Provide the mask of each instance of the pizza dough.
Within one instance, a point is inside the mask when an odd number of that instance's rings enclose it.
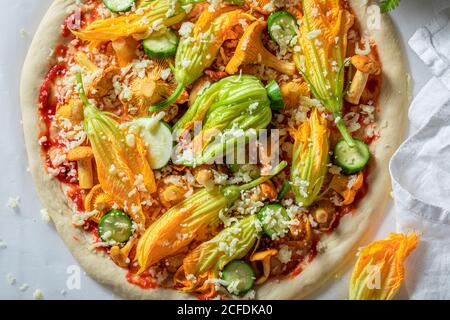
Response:
[[[381,111],[378,115],[378,121],[381,125],[380,138],[371,145],[371,151],[375,158],[375,164],[369,176],[369,191],[354,213],[345,215],[340,221],[339,225],[331,235],[322,237],[321,246],[326,249],[309,264],[299,276],[278,281],[269,281],[257,289],[257,299],[299,299],[305,297],[335,274],[352,259],[364,235],[368,237],[369,231],[375,229],[380,216],[389,200],[390,186],[388,163],[393,153],[402,141],[407,122],[407,109],[409,105],[407,63],[400,40],[393,24],[387,15],[381,16],[381,24],[379,30],[369,30],[367,26],[367,1],[349,0],[365,34],[375,40],[383,66],[384,74],[383,85],[380,101]],[[39,127],[38,105],[37,101],[40,87],[49,67],[48,60],[49,51],[60,42],[60,27],[67,15],[67,9],[75,4],[77,0],[55,0],[44,17],[32,43],[23,68],[21,84],[21,104],[26,144],[31,172],[43,205],[49,212],[58,232],[75,257],[90,276],[125,298],[134,299],[178,299],[195,298],[195,296],[168,289],[142,289],[128,282],[125,275],[127,271],[116,266],[107,255],[91,249],[91,235],[72,225],[72,210],[59,181],[51,177],[46,173],[38,141]]]

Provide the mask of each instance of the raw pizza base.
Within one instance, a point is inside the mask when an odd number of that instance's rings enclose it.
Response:
[[[359,205],[355,213],[346,215],[342,218],[338,227],[331,235],[322,237],[321,246],[327,249],[319,255],[297,277],[276,281],[270,281],[257,289],[257,299],[301,299],[316,290],[346,265],[353,258],[357,248],[363,238],[377,227],[379,218],[384,211],[389,200],[390,182],[388,163],[393,153],[402,141],[407,123],[407,111],[409,103],[407,65],[400,39],[392,22],[386,14],[381,17],[381,26],[380,30],[370,31],[367,27],[367,1],[349,0],[364,33],[374,39],[377,44],[384,71],[383,87],[380,100],[381,112],[377,115],[379,124],[389,124],[380,128],[381,138],[371,145],[371,151],[376,161],[369,178],[369,192]],[[60,42],[60,27],[67,15],[68,8],[74,5],[77,0],[55,0],[44,17],[33,40],[23,67],[21,83],[21,104],[26,144],[31,172],[43,206],[47,208],[59,234],[74,256],[87,273],[98,282],[109,287],[117,294],[129,299],[183,299],[196,297],[175,290],[159,289],[145,290],[129,283],[125,278],[126,271],[116,266],[105,253],[91,251],[92,239],[90,234],[72,225],[72,207],[64,193],[61,183],[46,173],[38,142],[39,126],[43,125],[38,118],[38,96],[40,87],[49,67],[48,60],[49,51]]]

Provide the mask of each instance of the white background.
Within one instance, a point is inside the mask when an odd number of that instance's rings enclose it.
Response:
[[[21,116],[19,104],[19,87],[21,67],[34,32],[52,0],[0,0],[2,4],[0,12],[0,171],[0,241],[6,242],[7,248],[0,248],[0,299],[32,299],[34,290],[38,288],[42,291],[45,299],[115,299],[114,295],[107,289],[96,283],[81,271],[81,290],[71,290],[65,285],[68,277],[67,268],[77,264],[51,225],[45,224],[41,219],[40,212],[41,206],[36,194],[30,175],[26,172],[27,162],[22,130],[20,122]],[[433,10],[429,1],[417,0],[403,0],[401,6],[392,15],[401,33],[410,64],[413,83],[414,96],[431,76],[423,64],[407,46],[407,41],[417,28],[430,21],[433,16]],[[329,299],[345,299],[349,275],[347,272],[328,284],[312,298]],[[373,238],[384,238],[390,232],[395,230],[394,210],[391,206],[387,212],[380,228]],[[20,206],[16,212],[7,206],[9,197],[20,197]],[[15,285],[10,285],[6,279],[9,272],[17,279]],[[407,293],[402,289],[397,298],[408,298]],[[18,289],[25,282],[29,287],[25,292]]]

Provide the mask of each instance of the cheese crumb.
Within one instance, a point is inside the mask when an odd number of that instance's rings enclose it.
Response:
[[[319,29],[311,31],[308,34],[309,39],[311,39],[311,40],[316,38],[321,34],[321,30]]]
[[[280,261],[282,264],[286,264],[289,262],[290,262],[292,256],[292,252],[289,248],[288,246],[284,245],[282,246],[281,246],[277,256]]]
[[[186,275],[186,279],[194,284],[198,283],[197,282],[197,277],[196,279],[195,275],[191,274],[187,274],[189,275]]]
[[[43,295],[40,289],[36,289],[33,294],[33,299],[36,300],[43,300]]]
[[[135,141],[135,136],[132,134],[127,134],[126,139],[126,143],[130,148],[134,148],[136,140]]]
[[[238,289],[238,285],[239,285],[241,281],[240,279],[237,279],[232,281],[228,284],[227,289],[231,294],[237,295],[241,292]]]
[[[180,36],[184,37],[185,36],[189,35],[193,29],[194,28],[194,24],[191,22],[184,22],[180,27],[179,32]]]
[[[9,285],[14,285],[16,283],[16,279],[13,274],[9,273],[6,275],[6,279]]]
[[[331,165],[328,171],[332,174],[335,175],[337,175],[341,173],[342,170],[343,169],[335,165]]]
[[[167,80],[169,77],[171,73],[171,69],[169,68],[164,69],[161,73],[161,79],[163,80]]]
[[[28,37],[30,34],[30,33],[23,28],[21,28],[19,32],[20,32],[21,37],[24,38]]]
[[[49,222],[50,224],[51,218],[49,214],[48,209],[44,209],[46,208],[40,210],[41,216],[42,221],[48,224]]]
[[[29,287],[30,286],[26,283],[23,283],[19,288],[19,290],[23,292],[27,290]]]
[[[114,164],[111,164],[110,169],[109,167],[109,172],[110,174],[114,174],[117,173],[117,170]]]
[[[12,209],[16,209],[19,208],[20,202],[20,197],[18,196],[16,197],[10,197],[8,200],[7,206]]]

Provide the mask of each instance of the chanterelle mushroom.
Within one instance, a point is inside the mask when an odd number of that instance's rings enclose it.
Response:
[[[241,65],[252,64],[261,64],[274,69],[282,73],[289,75],[293,75],[296,69],[294,64],[280,60],[266,49],[263,44],[261,39],[261,35],[267,24],[265,21],[257,20],[250,25],[245,31],[244,34],[240,40],[235,53],[226,67],[226,72],[230,74],[235,74]]]
[[[291,81],[281,85],[281,90],[282,96],[286,106],[288,109],[298,107],[300,101],[300,97],[305,96],[310,98],[310,90],[308,84],[305,82],[297,82]]]
[[[129,36],[128,38],[120,38],[112,41],[112,47],[115,51],[118,64],[122,68],[126,67],[133,62],[133,60],[137,58],[136,52],[139,45],[139,42]]]
[[[137,239],[135,238],[131,238],[126,244],[125,246],[121,248],[117,245],[112,247],[110,251],[110,256],[114,263],[120,267],[125,268],[129,265],[130,261],[129,256],[131,251],[137,243]]]
[[[160,102],[172,94],[176,87],[176,84],[169,82],[169,83],[162,79],[162,73],[165,69],[169,68],[169,64],[165,61],[159,61],[149,70],[147,70],[147,75],[143,78],[137,77],[130,81],[131,92],[130,96],[125,99],[121,99],[121,101],[126,107],[126,112],[134,116],[145,116],[149,115],[149,106],[156,104]],[[176,104],[184,103],[188,99],[187,91],[184,89],[178,98],[171,107],[164,110],[169,117],[163,119],[166,121],[170,121],[178,112],[178,108]],[[170,115],[173,110],[175,114]]]
[[[109,195],[102,189],[100,184],[98,184],[92,188],[86,196],[84,200],[84,207],[87,212],[91,212],[95,210],[98,212],[88,219],[99,224],[100,219],[104,216],[104,214],[112,208],[114,204],[114,199]]]
[[[92,83],[92,88],[96,89],[90,92],[93,94],[91,95],[97,98],[101,98],[107,95],[114,90],[113,78],[121,73],[120,68],[114,66],[110,66],[104,70],[101,74],[94,79]]]
[[[76,148],[69,151],[67,155],[67,160],[72,161],[77,161],[78,171],[79,187],[82,189],[91,189],[93,186],[93,173],[92,164],[93,152],[91,147],[85,146],[80,146]]]
[[[379,62],[374,60],[368,56],[362,55],[356,55],[352,57],[351,62],[357,70],[354,77],[350,87],[346,95],[345,99],[352,104],[359,104],[362,95],[367,83],[368,79],[371,74],[375,75],[379,75],[381,71],[381,66]]]

